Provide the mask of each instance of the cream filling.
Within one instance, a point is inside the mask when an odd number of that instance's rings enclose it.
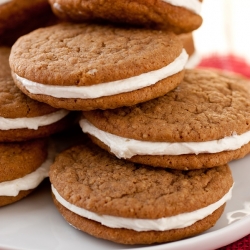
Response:
[[[185,8],[197,14],[200,14],[201,12],[201,2],[200,2],[197,0],[187,0],[189,1],[185,0],[162,0],[162,1],[170,4],[174,6],[181,7]]]
[[[37,117],[25,118],[8,118],[0,117],[0,130],[20,129],[25,128],[37,130],[39,126],[44,126],[52,124],[60,120],[64,117],[70,112],[66,110],[60,110],[49,114]]]
[[[171,63],[165,67],[158,70],[153,71],[129,78],[115,81],[111,82],[103,83],[90,86],[63,86],[47,85],[30,81],[15,74],[17,80],[21,82],[24,87],[32,94],[39,94],[51,96],[58,98],[78,98],[83,99],[96,98],[104,96],[109,96],[126,92],[128,92],[143,88],[154,84],[163,79],[164,79],[181,71],[184,69],[188,59],[188,55],[184,49],[183,49],[180,55]],[[96,69],[92,69],[91,74],[96,71]]]
[[[119,158],[130,158],[135,155],[178,155],[189,154],[214,153],[239,149],[250,141],[250,131],[247,132],[240,135],[232,134],[232,136],[223,138],[223,139],[204,142],[156,142],[142,141],[126,138],[120,137],[116,135],[103,131],[99,129],[85,119],[81,119],[79,122],[83,132],[91,134],[97,138],[110,148],[111,152],[115,154]]]
[[[17,196],[21,190],[28,190],[36,188],[47,176],[48,178],[49,169],[52,164],[54,160],[55,155],[55,151],[51,146],[49,149],[48,156],[45,162],[41,163],[43,164],[33,172],[23,177],[14,180],[2,182],[0,184],[0,195],[3,196]]]
[[[6,3],[13,1],[11,0],[0,0],[0,5],[2,5]]]
[[[76,206],[68,202],[60,196],[56,189],[52,186],[52,191],[55,196],[57,201],[69,210],[85,218],[93,220],[98,222],[108,227],[113,228],[122,228],[131,229],[137,231],[148,231],[153,230],[158,231],[162,231],[187,227],[202,219],[203,219],[211,214],[229,200],[231,199],[233,186],[230,188],[229,192],[224,195],[220,200],[206,207],[199,209],[195,211],[181,214],[173,216],[156,219],[139,219],[118,217],[107,215],[103,215],[97,214]]]

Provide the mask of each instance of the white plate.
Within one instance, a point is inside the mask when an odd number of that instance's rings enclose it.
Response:
[[[110,249],[119,249],[176,250],[215,249],[233,242],[250,233],[250,179],[249,175],[250,171],[250,154],[244,158],[233,162],[229,164],[233,173],[235,184],[233,192],[233,198],[228,202],[225,210],[222,216],[214,227],[206,232],[198,236],[175,242],[148,246],[129,246],[116,244],[95,238],[77,230],[68,224],[57,211],[53,204],[50,193],[50,185],[48,179],[44,181],[38,189],[25,199],[11,205],[0,208],[0,249],[9,250],[46,250],[51,249],[62,250],[75,249],[73,250],[84,249],[99,250]],[[233,215],[240,218],[234,222],[228,225],[227,214],[238,210],[244,210]]]

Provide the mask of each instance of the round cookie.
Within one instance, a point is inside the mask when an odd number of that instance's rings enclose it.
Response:
[[[86,110],[114,108],[122,106],[128,106],[149,100],[163,95],[179,85],[184,75],[184,69],[188,56],[183,47],[182,43],[177,36],[169,32],[129,28],[122,28],[92,24],[81,24],[63,23],[53,26],[39,29],[22,37],[13,45],[10,56],[10,64],[13,74],[13,78],[17,86],[26,94],[36,100],[47,103],[56,108],[64,108],[70,110]]]
[[[0,47],[0,91],[0,142],[20,141],[48,136],[52,134],[63,130],[71,126],[76,120],[76,114],[65,110],[56,109],[46,104],[33,100],[21,92],[16,86],[12,78],[8,60],[10,52],[10,48],[6,47]]]
[[[183,1],[177,0],[173,1],[165,0],[158,0],[154,1],[150,0],[118,1],[107,0],[103,2],[96,0],[87,1],[81,0],[70,1],[66,0],[49,0],[53,11],[58,17],[65,20],[80,21],[98,21],[103,22],[104,20],[113,22],[114,23],[122,23],[153,28],[173,30],[176,33],[185,33],[190,32],[198,28],[202,23],[202,17],[200,16],[201,2],[197,0],[189,1]]]
[[[8,45],[12,45],[16,40],[16,39],[25,34],[26,34],[35,29],[43,26],[47,26],[51,22],[53,23],[56,19],[53,13],[47,0],[1,0],[0,3],[0,44]]]
[[[86,119],[81,119],[80,124],[84,132],[89,133],[94,142],[117,156],[128,160],[153,166],[166,167],[177,169],[191,169],[208,168],[225,164],[232,160],[241,158],[248,154],[250,149],[250,101],[249,82],[241,81],[228,77],[224,77],[212,71],[211,70],[187,70],[183,81],[178,87],[164,96],[145,103],[113,110],[83,112]]]
[[[91,143],[73,147],[59,154],[50,169],[49,175],[52,185],[53,199],[59,211],[69,224],[93,236],[124,244],[148,244],[172,241],[196,235],[212,227],[222,214],[226,202],[231,196],[233,181],[229,167],[226,165],[209,169],[184,171],[156,168],[132,163],[117,158]],[[199,213],[203,215],[197,217]]]
[[[0,207],[17,201],[25,197],[29,194],[41,183],[44,178],[48,176],[48,169],[50,165],[53,160],[52,158],[47,158],[48,152],[48,143],[46,139],[39,139],[35,140],[31,140],[24,142],[0,143],[0,169],[1,173],[0,180]]]

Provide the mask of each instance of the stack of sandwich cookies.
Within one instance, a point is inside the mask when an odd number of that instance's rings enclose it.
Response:
[[[222,214],[225,204],[231,197],[233,181],[229,167],[226,165],[209,169],[183,171],[153,168],[149,166],[131,163],[115,157],[91,143],[87,143],[69,149],[60,154],[51,167],[49,174],[52,185],[53,199],[59,211],[68,222],[75,227],[96,237],[124,244],[148,244],[173,241],[196,235],[212,227]]]
[[[10,52],[10,48],[6,47],[0,47],[0,87],[1,91],[0,96],[0,148],[1,154],[0,161],[1,169],[0,192],[0,206],[10,204],[19,200],[25,197],[41,183],[44,178],[48,177],[48,173],[49,167],[53,160],[54,151],[49,147],[48,140],[48,136],[64,130],[72,125],[78,115],[69,111],[56,109],[46,104],[31,99],[20,91],[16,86],[12,78],[8,60]]]
[[[111,110],[98,110],[83,112],[84,117],[80,122],[83,131],[89,134],[95,143],[114,154],[119,158],[124,158],[130,161],[146,164],[153,166],[180,169],[193,169],[208,168],[223,165],[235,159],[243,158],[250,151],[250,103],[248,86],[244,82],[229,78],[210,71],[194,70],[187,70],[183,81],[178,87],[164,96],[138,105]]]
[[[233,180],[227,161],[242,157],[249,152],[249,141],[245,140],[250,124],[247,118],[249,93],[243,85],[209,72],[197,71],[187,71],[184,81],[184,70],[188,57],[183,47],[183,40],[177,34],[190,33],[201,25],[202,20],[199,14],[201,1],[143,1],[129,2],[107,1],[103,4],[98,1],[76,1],[50,0],[53,11],[61,18],[81,22],[92,21],[96,23],[64,23],[36,30],[22,37],[13,45],[9,60],[14,83],[25,94],[32,99],[43,103],[54,110],[82,110],[84,118],[79,122],[83,132],[89,134],[93,142],[83,142],[59,154],[50,169],[49,175],[52,186],[53,200],[59,211],[70,224],[83,231],[96,237],[124,244],[148,244],[174,241],[199,234],[213,226],[222,214],[226,203],[232,196]],[[135,25],[133,26],[116,26],[119,23]],[[105,20],[105,24],[98,24],[98,20]],[[236,140],[237,148],[230,147]],[[188,54],[194,53],[192,46]],[[227,143],[233,138],[234,142]]]
[[[86,1],[76,0],[78,1],[60,0],[49,0],[53,11],[60,18],[65,20],[81,22],[88,21],[109,21],[115,23],[129,24],[135,26],[149,27],[152,28],[172,30],[176,33],[187,33],[199,28],[202,23],[202,19],[200,15],[201,7],[201,1],[197,0],[190,1],[168,0],[146,1],[136,0],[131,2],[127,0],[123,1],[118,1],[106,0],[104,3],[97,0]]]
[[[8,205],[17,201],[25,197],[29,194],[42,182],[44,178],[48,177],[48,171],[53,159],[52,155],[48,157],[47,153],[48,151],[47,139],[38,139],[36,140],[31,140],[23,142],[9,143],[0,143],[0,167],[1,171],[0,184],[0,206]]]
[[[86,110],[115,108],[125,106],[129,106],[150,100],[163,95],[177,87],[183,78],[185,65],[188,57],[179,38],[171,32],[154,30],[118,27],[108,25],[63,23],[50,27],[39,29],[22,37],[13,45],[10,57],[10,64],[15,83],[25,94],[34,99],[48,104],[57,108],[64,108],[70,110]]]
[[[117,10],[122,9],[124,16],[117,21],[115,16],[101,7],[110,5],[109,0],[103,6],[92,1],[84,4],[96,10],[92,20],[102,19],[101,13],[113,22],[135,23],[148,29],[85,23],[79,24],[65,23],[37,30],[19,39],[12,48],[10,59],[13,80],[20,90],[32,99],[46,103],[55,108],[62,108],[68,110],[82,110],[85,117],[80,123],[83,131],[89,134],[95,143],[111,152],[111,154],[91,143],[78,145],[60,153],[50,170],[50,178],[55,205],[69,223],[79,229],[93,236],[124,244],[148,244],[172,241],[196,235],[212,227],[220,217],[227,201],[231,198],[233,182],[231,173],[227,164],[211,159],[209,164],[199,163],[200,159],[193,160],[193,151],[185,161],[179,158],[175,160],[167,155],[147,156],[139,144],[139,156],[128,156],[123,149],[126,142],[134,140],[149,141],[149,148],[153,142],[167,143],[173,131],[175,131],[171,143],[178,143],[196,140],[195,136],[186,137],[178,134],[180,128],[163,119],[165,115],[183,125],[182,110],[192,113],[192,104],[183,100],[181,113],[174,118],[177,107],[164,104],[166,96],[171,96],[171,101],[178,103],[178,90],[186,97],[191,90],[181,92],[184,70],[188,57],[183,47],[182,40],[173,33],[191,32],[201,24],[201,18],[198,14],[199,1],[194,1],[195,5],[180,6],[178,2],[158,1],[153,4],[137,2],[140,11],[148,10],[142,15],[134,15],[134,4],[131,9],[126,9],[127,3],[112,2]],[[90,10],[76,8],[81,17],[76,16],[72,7],[68,13],[63,1],[51,2],[54,12],[60,11],[59,16],[75,20],[89,20]],[[118,135],[118,150],[114,150],[103,138],[109,138],[108,133]],[[204,168],[199,170],[180,171],[167,169],[169,167],[182,170]],[[152,30],[147,27],[162,28],[167,30]],[[112,156],[117,151],[122,151],[122,155]],[[153,18],[156,12],[161,13],[158,18]],[[145,16],[142,20],[135,18]],[[201,141],[206,137],[197,138]],[[125,143],[121,142],[123,136]],[[130,161],[118,159],[125,158]],[[193,53],[192,47],[189,54]]]

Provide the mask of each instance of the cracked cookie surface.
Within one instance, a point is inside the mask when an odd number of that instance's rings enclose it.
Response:
[[[143,219],[156,219],[164,217],[169,217],[187,212],[191,212],[209,205],[216,202],[227,193],[232,186],[233,181],[230,169],[227,165],[210,169],[190,171],[179,171],[167,169],[152,168],[148,166],[137,164],[127,162],[129,161],[120,160],[91,143],[87,143],[84,145],[77,145],[59,154],[51,168],[49,174],[51,183],[60,195],[68,202],[78,207],[91,211],[100,215],[104,215],[117,216],[122,218]],[[55,205],[64,218],[69,224],[82,231],[96,237],[124,244],[148,244],[172,241],[196,235],[208,229],[214,225],[221,215],[224,209],[225,204],[220,207],[211,214],[189,226],[182,228],[160,231],[153,230],[149,231],[137,231],[132,229],[120,228],[112,228],[90,219],[81,216],[69,210],[65,207],[52,195]]]
[[[116,27],[91,24],[76,24],[64,23],[45,28],[39,29],[19,39],[13,47],[10,57],[10,61],[11,69],[18,75],[35,82],[51,85],[74,86],[88,86],[127,78],[147,72],[162,68],[172,62],[175,58],[179,56],[182,50],[182,43],[175,35],[170,32],[148,30],[128,28],[120,28]]]
[[[10,59],[10,64],[16,85],[26,94],[33,99],[46,103],[54,107],[72,110],[86,110],[114,108],[125,106],[129,106],[161,96],[175,88],[183,80],[184,68],[184,61],[178,70],[174,70],[169,75],[149,84],[145,79],[140,87],[133,81],[130,82],[128,90],[126,84],[121,81],[127,79],[157,70],[163,69],[178,58],[183,61],[182,56],[183,46],[181,40],[171,32],[145,29],[117,27],[108,25],[63,23],[35,31],[19,39],[12,48]],[[91,93],[100,93],[96,96],[83,93],[79,94],[75,88],[73,94],[66,87],[98,87],[98,84],[103,84],[102,91],[92,89]],[[15,74],[34,83],[40,83],[35,92],[29,91],[20,79],[16,78]],[[107,93],[111,88],[113,93]],[[113,87],[107,87],[110,83]],[[62,87],[56,90],[54,87]],[[56,94],[51,93],[55,90]]]
[[[63,152],[57,158],[50,170],[50,178],[51,182],[62,197],[72,204],[100,214],[105,214],[124,217],[135,218],[148,218],[153,219],[170,216],[199,209],[215,202],[221,198],[229,189],[232,185],[232,178],[230,170],[228,166],[217,167],[212,169],[207,169],[191,171],[179,171],[163,169],[157,169],[142,165],[131,163],[118,159],[91,143],[87,145],[80,145]]]
[[[16,86],[11,75],[11,70],[9,66],[9,62],[10,48],[6,47],[0,47],[0,62],[1,60],[0,69],[0,116],[7,118],[33,117],[40,116],[51,113],[58,110],[48,105],[34,100],[30,98],[21,92]]]
[[[89,1],[73,0],[69,1],[63,0],[50,0],[51,7],[55,14],[64,20],[87,21],[99,20],[100,21],[108,20],[114,23],[125,23],[140,26],[172,30],[177,33],[183,33],[190,32],[198,28],[202,22],[202,17],[196,13],[183,7],[178,7],[161,0],[155,0],[117,1],[105,0],[107,1],[93,0]]]
[[[219,75],[214,72],[205,70],[186,70],[184,78],[181,84],[175,89],[163,96],[147,102],[129,107],[124,107],[112,110],[96,110],[83,113],[84,115],[93,125],[102,130],[122,137],[144,141],[173,142],[199,142],[220,139],[235,133],[239,135],[250,130],[250,100],[249,83],[228,78]]]
[[[123,138],[134,139],[143,142],[165,142],[169,143],[188,142],[212,142],[215,146],[220,144],[218,140],[235,135],[242,135],[241,140],[245,138],[245,143],[233,149],[226,150],[219,150],[209,153],[208,149],[204,150],[199,153],[194,152],[176,155],[164,154],[159,155],[155,154],[149,154],[141,149],[141,153],[126,159],[130,161],[149,165],[157,167],[166,167],[183,170],[198,169],[223,165],[233,160],[243,158],[250,150],[250,144],[244,134],[250,130],[250,101],[249,82],[221,75],[209,70],[186,70],[184,79],[180,85],[166,95],[147,102],[129,107],[124,107],[112,110],[96,110],[87,112],[83,112],[85,118],[91,122],[94,126],[101,130],[118,136]],[[92,133],[91,138],[97,145],[110,152],[114,152],[114,150],[104,143],[101,138]]]

